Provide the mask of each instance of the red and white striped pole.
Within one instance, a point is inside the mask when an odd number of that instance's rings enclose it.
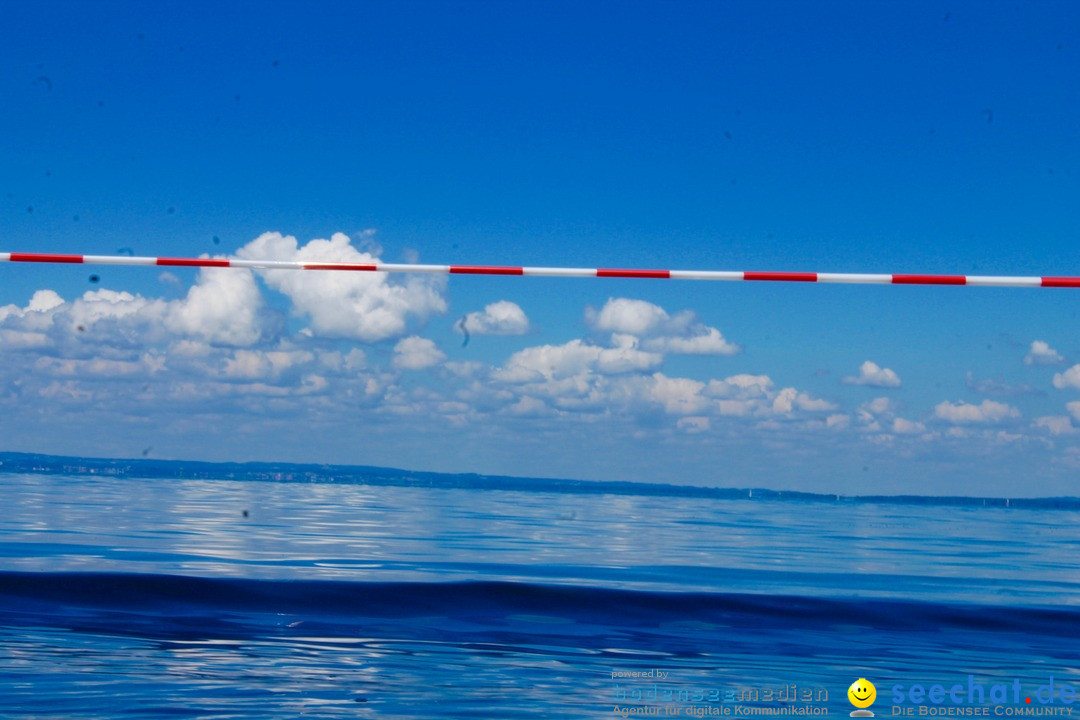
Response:
[[[696,280],[800,282],[823,283],[923,285],[955,285],[1005,287],[1080,287],[1080,277],[1042,276],[989,276],[959,275],[733,271],[623,269],[411,264],[285,261],[236,259],[145,257],[1,252],[0,262],[22,262],[102,265],[238,268],[285,270],[308,270],[521,276],[565,277],[638,278]]]

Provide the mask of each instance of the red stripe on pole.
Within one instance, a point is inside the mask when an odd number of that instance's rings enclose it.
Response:
[[[1041,285],[1044,287],[1080,287],[1080,277],[1043,277]]]
[[[670,279],[670,271],[666,270],[645,270],[623,269],[599,269],[595,272],[597,277],[625,278],[642,278],[665,279]]]
[[[303,269],[308,270],[336,270],[359,271],[364,271],[373,272],[378,270],[378,265],[341,264],[321,263],[304,263]]]
[[[155,263],[160,266],[206,267],[230,267],[230,261],[226,259],[188,258],[158,258]]]
[[[66,263],[79,264],[83,263],[83,255],[50,254],[28,253],[18,253],[14,252],[10,254],[10,261],[15,262],[36,262],[59,263]]]
[[[966,276],[936,275],[900,275],[894,274],[892,277],[892,284],[939,285],[966,285]]]
[[[799,282],[817,282],[818,278],[817,273],[790,272],[751,272],[749,271],[744,273],[744,279],[748,281],[776,281]]]
[[[480,266],[458,265],[451,265],[449,272],[453,274],[469,274],[492,275],[511,275],[518,276],[523,275],[523,267],[494,266]]]

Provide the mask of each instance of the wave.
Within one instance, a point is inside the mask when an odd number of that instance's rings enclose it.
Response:
[[[131,573],[31,572],[0,572],[0,625],[47,624],[83,630],[114,631],[155,626],[158,633],[176,632],[209,635],[222,631],[256,634],[322,626],[354,634],[386,623],[436,626],[447,632],[509,631],[528,634],[582,633],[584,628],[605,628],[605,633],[654,631],[722,634],[729,628],[753,628],[785,631],[866,628],[901,631],[925,629],[1015,633],[1059,637],[1064,629],[1080,627],[1080,610],[1045,607],[959,604],[918,601],[728,593],[664,592],[502,581],[432,582],[372,582],[244,579]]]

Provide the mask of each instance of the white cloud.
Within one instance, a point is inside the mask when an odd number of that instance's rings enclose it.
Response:
[[[267,328],[262,311],[262,296],[249,270],[203,268],[200,272],[196,284],[189,290],[185,299],[170,303],[164,321],[170,330],[218,344],[236,346],[250,346],[262,339]]]
[[[473,312],[468,314],[454,328],[461,333],[462,328],[470,334],[481,335],[523,335],[529,331],[529,322],[523,310],[516,304],[505,299],[486,306],[482,312]]]
[[[924,423],[910,421],[899,417],[893,419],[892,428],[892,432],[899,434],[916,434],[924,432],[926,429]]]
[[[50,339],[46,333],[4,329],[0,329],[0,349],[26,350],[47,348],[51,343]]]
[[[738,374],[722,380],[710,380],[705,391],[711,397],[727,399],[740,399],[763,398],[768,397],[773,387],[773,382],[768,376],[762,375]]]
[[[613,340],[615,348],[604,348],[576,339],[562,345],[546,345],[527,348],[513,354],[502,368],[495,372],[495,378],[507,382],[527,382],[541,379],[552,380],[567,378],[589,372],[609,374],[648,370],[659,365],[662,360],[660,355],[636,350],[636,339],[628,335],[614,335]]]
[[[1069,413],[1078,421],[1080,421],[1080,401],[1074,401],[1066,404],[1066,408]]]
[[[441,362],[446,358],[445,354],[439,350],[432,340],[415,336],[410,336],[399,341],[394,348],[393,364],[395,368],[407,370],[418,370],[428,368]]]
[[[53,328],[56,309],[64,306],[65,302],[54,290],[37,290],[25,308],[9,305],[0,308],[0,346],[12,349],[33,349],[44,348],[51,344],[49,333]]]
[[[626,298],[610,298],[599,312],[589,307],[586,311],[586,319],[593,328],[597,330],[643,336],[670,327],[672,320],[664,309],[654,304],[645,301]]]
[[[699,355],[731,355],[736,354],[741,350],[738,345],[728,342],[716,328],[709,327],[703,328],[704,332],[684,337],[665,337],[651,338],[645,341],[644,347],[649,350],[664,353]]]
[[[312,362],[315,357],[312,353],[305,351],[270,351],[236,350],[231,357],[225,357],[224,377],[249,380],[260,379],[275,379],[280,377],[282,373],[295,366],[303,365]]]
[[[590,307],[586,309],[585,318],[590,327],[598,331],[608,331],[616,335],[630,335],[644,339],[641,344],[642,348],[649,351],[664,354],[717,355],[734,355],[741,351],[740,347],[724,338],[719,330],[696,321],[694,314],[685,310],[671,317],[663,308],[645,301],[626,298],[610,298],[599,312]]]
[[[517,402],[507,407],[505,411],[508,414],[520,417],[545,417],[553,415],[554,411],[542,400],[529,396],[521,396]]]
[[[1006,419],[1019,417],[1020,413],[1015,407],[989,400],[985,400],[979,405],[974,405],[964,402],[952,403],[945,401],[935,406],[934,417],[948,422],[960,424],[969,423],[996,423]]]
[[[1053,384],[1055,388],[1062,389],[1071,388],[1080,389],[1080,364],[1076,364],[1068,369],[1063,373],[1056,373],[1053,377]]]
[[[251,346],[273,335],[279,326],[273,313],[264,308],[261,295],[249,270],[203,268],[185,298],[169,301],[103,288],[87,292],[72,302],[66,302],[52,290],[38,290],[24,309],[8,306],[0,310],[0,340],[13,347],[56,348],[77,338],[78,344],[89,344],[102,354],[130,352],[162,340],[184,338],[223,346],[242,347]]]
[[[482,374],[489,368],[486,364],[475,361],[452,361],[445,363],[444,367],[449,373],[460,378],[471,378]]]
[[[353,371],[365,368],[367,364],[366,354],[358,348],[353,348],[345,355],[344,360],[346,369]]]
[[[776,396],[773,390],[774,383],[768,376],[762,375],[738,374],[721,380],[713,379],[709,381],[703,391],[706,396],[714,399],[712,406],[719,415],[738,417],[756,415],[766,415],[772,412],[771,400]]]
[[[682,417],[777,418],[783,424],[810,414],[834,411],[836,404],[793,388],[775,390],[773,382],[767,375],[736,374],[723,379],[701,380],[668,376],[660,372],[644,375],[661,364],[663,355],[642,350],[643,342],[634,334],[613,332],[609,348],[578,339],[559,345],[545,345],[527,348],[514,353],[502,367],[492,370],[489,384],[476,383],[474,392],[503,407],[519,397],[547,398],[549,406],[584,420],[621,415],[651,415],[660,409],[665,415]],[[638,302],[627,302],[615,306],[620,312],[604,320],[604,329],[642,329],[663,315]],[[509,396],[496,399],[496,392],[506,392]],[[818,426],[824,426],[824,419],[818,419]],[[639,323],[642,317],[653,318]]]
[[[1077,431],[1073,426],[1068,416],[1045,416],[1034,419],[1033,426],[1043,428],[1053,435],[1065,435],[1072,434]],[[1073,413],[1075,418],[1077,413]]]
[[[405,335],[410,316],[422,321],[431,315],[445,313],[447,306],[441,292],[445,286],[445,277],[437,275],[410,275],[402,282],[393,281],[388,274],[374,272],[259,270],[260,274],[269,286],[285,294],[292,301],[294,314],[310,316],[312,332],[323,337],[352,339],[373,342]],[[373,264],[380,262],[376,256],[354,248],[346,235],[336,232],[330,240],[318,239],[299,247],[296,238],[275,233],[265,233],[237,251],[237,256],[248,259]]]
[[[875,415],[880,415],[895,412],[895,403],[892,399],[885,397],[877,397],[863,404],[863,408],[867,411]]]
[[[913,435],[926,432],[926,428],[923,423],[906,419],[897,415],[898,409],[897,403],[888,397],[878,397],[860,405],[856,415],[859,423],[858,430],[863,433],[875,433],[876,435],[866,437],[876,442],[895,439],[889,433],[896,435]]]
[[[848,428],[850,426],[851,418],[849,415],[843,414],[835,414],[827,417],[826,420],[826,427],[830,429],[836,429],[840,430]]]
[[[892,369],[879,367],[876,363],[866,360],[860,367],[858,376],[848,376],[842,379],[844,383],[886,388],[898,387],[902,384],[899,376]]]
[[[704,383],[690,379],[682,378],[669,378],[660,373],[656,373],[653,377],[653,382],[649,394],[649,399],[658,404],[662,405],[668,414],[687,415],[699,413],[706,405],[707,399],[701,395],[701,390],[705,387]]]
[[[162,283],[178,287],[182,287],[182,282],[178,276],[171,272],[167,271],[163,271],[158,276],[158,281]]]
[[[1029,365],[1053,365],[1063,363],[1065,358],[1043,341],[1036,340],[1032,342],[1030,349],[1024,360],[1024,364]]]
[[[34,312],[43,312],[52,309],[61,305],[65,302],[55,291],[47,289],[35,291],[27,307],[27,311]]]
[[[796,409],[811,412],[831,411],[836,409],[836,405],[827,401],[814,398],[805,392],[799,392],[794,388],[789,387],[783,389],[773,398],[772,405],[773,411],[779,414],[790,414]]]

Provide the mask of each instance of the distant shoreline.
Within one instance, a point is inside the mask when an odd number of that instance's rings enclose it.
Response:
[[[957,496],[881,495],[848,495],[775,490],[760,488],[711,488],[699,486],[621,481],[601,481],[432,472],[370,466],[268,462],[224,463],[180,460],[91,458],[0,451],[0,474],[20,474],[99,476],[126,478],[220,480],[301,483],[317,483],[528,492],[543,492],[671,497],[693,497],[726,500],[817,502],[863,504],[889,504],[1072,510],[1080,512],[1080,497],[1014,498]]]

